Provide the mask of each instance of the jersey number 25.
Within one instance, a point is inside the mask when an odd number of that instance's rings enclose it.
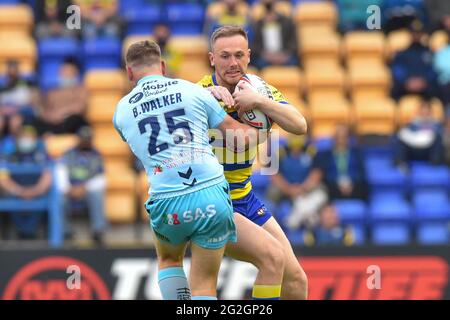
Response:
[[[186,121],[175,123],[174,117],[181,116],[185,115],[185,109],[177,109],[172,111],[164,113],[165,121],[169,132],[172,136],[175,144],[188,143],[192,140],[193,136],[188,122]],[[148,146],[148,150],[151,156],[156,154],[169,148],[169,144],[166,142],[157,145],[157,141],[161,128],[159,121],[157,116],[151,116],[143,119],[138,122],[139,129],[141,134],[147,133],[147,124],[150,124],[151,130],[151,134]]]

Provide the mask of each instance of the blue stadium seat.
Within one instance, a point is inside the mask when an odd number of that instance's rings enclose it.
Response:
[[[44,63],[50,60],[53,61],[61,61],[68,57],[77,57],[79,54],[79,42],[70,38],[58,37],[53,38],[47,38],[39,41],[38,46],[40,63]]]
[[[119,12],[125,12],[129,10],[133,10],[133,9],[137,10],[140,8],[142,8],[145,3],[145,1],[143,0],[119,0]]]
[[[366,159],[369,158],[381,158],[393,160],[393,151],[391,145],[387,144],[389,145],[378,145],[362,146],[362,151],[363,155]]]
[[[446,166],[434,166],[424,163],[413,163],[411,166],[411,184],[412,188],[416,190],[418,189],[443,188],[447,188],[447,191],[450,187],[450,169]]]
[[[147,5],[140,7],[131,7],[127,10],[125,12],[123,16],[127,23],[127,35],[147,35],[151,34],[154,26],[159,22],[161,22],[162,16],[162,11],[159,5]]]
[[[1,75],[0,73],[0,87],[4,87],[6,84],[7,80],[6,75]]]
[[[317,151],[323,151],[330,150],[333,146],[333,138],[318,138],[314,140],[314,145],[317,149]]]
[[[39,72],[39,78],[40,86],[45,90],[57,85],[58,79],[58,73],[59,67],[67,57],[79,57],[79,45],[78,41],[68,38],[59,37],[57,38],[46,38],[38,42],[39,60],[40,65]]]
[[[286,233],[286,235],[290,242],[293,246],[303,245],[304,243],[304,234],[302,230],[287,230]]]
[[[202,33],[204,16],[205,11],[203,6],[199,4],[179,3],[181,4],[167,4],[166,8],[167,10],[167,20],[171,27],[172,34],[177,35],[193,35]]]
[[[389,224],[382,223],[378,223],[373,225],[372,230],[372,243],[379,245],[401,245],[409,243],[411,239],[411,234],[410,229],[407,224],[401,223],[387,223]]]
[[[364,154],[365,164],[369,171],[370,170],[387,169],[392,169],[393,167],[392,161],[390,157],[384,156],[369,154]]]
[[[354,234],[354,245],[362,245],[366,243],[366,237],[367,239],[366,233],[366,229],[365,225],[361,224],[350,224],[350,228],[351,227]]]
[[[398,193],[399,192],[405,194],[407,190],[407,176],[402,172],[394,166],[388,157],[375,158],[369,157],[366,161],[366,174],[367,178],[371,191],[376,192],[386,192],[390,191]]]
[[[288,201],[284,201],[279,204],[275,213],[274,213],[278,222],[283,228],[284,229],[286,229],[285,221],[289,215],[292,209],[292,204]]]
[[[22,2],[19,0],[0,0],[0,5],[14,5],[19,4]]]
[[[60,66],[63,62],[57,61],[54,62],[50,61],[45,63],[41,63],[39,73],[40,75],[39,80],[39,84],[42,90],[47,90],[58,86],[59,81],[58,76]]]
[[[258,171],[254,171],[251,177],[252,188],[258,193],[263,195],[266,191],[270,183],[270,179],[268,175],[263,175]]]
[[[334,201],[334,204],[338,210],[341,222],[345,224],[350,223],[364,223],[366,216],[366,205],[363,200],[355,199],[349,199],[347,200],[338,200]]]
[[[86,40],[83,44],[83,50],[84,64],[85,70],[95,69],[120,68],[121,62],[121,42],[119,39],[111,38],[99,38],[95,39]]]
[[[416,221],[450,221],[450,202],[447,193],[445,189],[438,191],[423,191],[414,193],[413,197],[413,201],[415,212],[415,217]]]
[[[448,223],[425,223],[417,226],[417,239],[418,243],[423,244],[446,244],[450,242],[450,229]]]
[[[21,199],[14,197],[9,197],[7,198],[0,198],[0,204],[1,210],[7,212],[11,211],[15,212],[20,211],[31,211],[35,212],[46,211],[48,208],[48,204],[49,200],[48,197],[41,197],[25,201]]]
[[[37,9],[38,3],[37,5],[38,0],[21,0],[23,1],[18,1],[24,3],[28,5],[32,8],[34,16],[35,22],[37,19]]]
[[[403,200],[405,197],[404,190],[396,190],[398,191],[390,190],[384,190],[378,189],[380,190],[371,191],[370,196],[370,200],[371,202],[382,201],[394,201]]]
[[[372,201],[370,205],[370,217],[373,222],[411,222],[411,212],[410,205],[406,201],[402,199],[390,198],[378,198],[377,201]]]

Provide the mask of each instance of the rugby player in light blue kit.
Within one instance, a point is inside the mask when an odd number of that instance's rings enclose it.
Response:
[[[223,175],[223,169],[209,146],[208,128],[217,128],[225,134],[225,130],[244,130],[249,135],[244,135],[245,144],[255,143],[256,130],[236,121],[226,114],[211,94],[203,88],[184,80],[165,78],[165,63],[162,59],[159,46],[153,42],[142,41],[131,45],[126,54],[126,67],[129,80],[136,87],[118,103],[113,120],[114,125],[124,141],[128,143],[132,151],[141,161],[145,168],[151,188],[150,197],[146,204],[155,238],[159,269],[158,280],[163,299],[216,299],[217,278],[227,241],[236,242],[236,231],[228,184]],[[183,258],[189,240],[192,254],[189,284],[183,269]]]

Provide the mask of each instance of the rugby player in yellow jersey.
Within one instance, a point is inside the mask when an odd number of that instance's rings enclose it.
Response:
[[[270,275],[270,263],[264,261],[267,257],[270,261],[270,256],[267,252],[268,248],[273,247],[275,240],[282,247],[285,263],[281,292],[281,299],[307,299],[307,277],[292,249],[286,236],[279,225],[264,205],[253,193],[250,178],[252,171],[252,158],[257,152],[247,152],[248,157],[246,163],[223,163],[225,176],[230,185],[238,237],[238,243],[228,243],[225,254],[236,259],[252,263],[260,270],[254,285],[267,283],[265,275]],[[236,119],[246,111],[256,108],[263,112],[282,128],[291,133],[299,135],[307,133],[307,126],[305,118],[294,106],[290,105],[276,88],[269,86],[273,100],[257,93],[244,85],[235,93],[235,88],[242,76],[246,74],[247,68],[250,61],[250,52],[247,35],[244,29],[234,26],[225,26],[216,30],[211,36],[209,57],[211,65],[215,69],[214,73],[203,77],[198,83],[211,92],[217,100],[221,100],[228,114]],[[254,229],[254,225],[249,225],[250,221],[262,227]],[[245,222],[241,222],[243,216],[247,218]]]

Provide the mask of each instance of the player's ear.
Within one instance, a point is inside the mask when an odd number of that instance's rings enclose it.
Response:
[[[133,82],[133,72],[131,67],[130,66],[126,66],[128,80],[131,82]]]
[[[251,57],[251,49],[248,49],[248,59],[250,63]]]
[[[165,60],[161,60],[161,64],[160,67],[161,65],[161,70],[163,75],[166,76],[167,66]]]
[[[214,56],[212,52],[208,52],[208,55],[210,62],[211,67],[214,67]]]

